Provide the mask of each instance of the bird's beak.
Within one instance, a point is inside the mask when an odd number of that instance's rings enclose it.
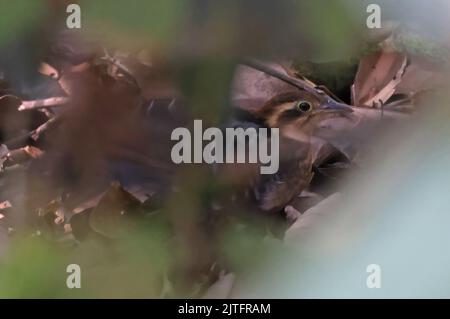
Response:
[[[320,108],[321,111],[333,112],[344,113],[349,113],[353,112],[352,108],[348,105],[343,103],[336,102],[335,100],[330,99],[327,103],[323,104]]]

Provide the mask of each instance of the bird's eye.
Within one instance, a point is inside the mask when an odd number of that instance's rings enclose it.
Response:
[[[312,104],[306,101],[298,101],[296,105],[297,110],[304,113],[309,112],[312,108]]]

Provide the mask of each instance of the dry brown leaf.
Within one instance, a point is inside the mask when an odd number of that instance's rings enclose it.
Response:
[[[93,210],[89,217],[89,223],[92,229],[98,233],[109,238],[116,238],[121,237],[129,232],[130,228],[134,227],[137,217],[143,212],[140,210],[141,202],[123,188],[121,186],[118,182],[114,182],[100,200],[97,206]]]
[[[12,150],[7,154],[6,158],[5,165],[12,166],[12,165],[21,164],[31,159],[35,159],[41,157],[44,153],[43,151],[36,147],[32,146],[26,146],[22,148],[14,150]]]
[[[82,212],[95,207],[96,206],[97,206],[103,195],[103,193],[102,193],[86,200],[73,209],[72,212],[74,214],[82,213]]]
[[[233,273],[229,273],[220,277],[217,281],[210,286],[207,291],[202,298],[205,299],[225,299],[229,297],[232,291],[232,289],[236,279],[236,277]]]
[[[397,52],[392,52],[382,51],[377,53],[371,54],[363,58],[360,62],[359,66],[352,89],[352,104],[358,106],[379,106],[383,104],[394,94],[395,90],[400,83],[407,67],[408,58],[405,54]]]
[[[1,202],[0,205],[0,210],[4,210],[8,209],[12,207],[11,203],[8,201],[3,201],[5,202]]]
[[[232,98],[233,105],[248,110],[253,110],[261,106],[275,96],[284,92],[293,91],[293,86],[283,81],[263,72],[245,65],[240,65],[236,71],[232,86]],[[273,63],[266,65],[287,76],[292,77],[282,66]]]
[[[70,228],[70,230],[76,239],[82,241],[88,238],[90,235],[95,234],[89,224],[89,219],[91,212],[92,214],[92,209],[88,209],[71,216],[69,225],[70,227],[64,227],[65,231],[68,232]]]
[[[431,90],[446,84],[444,74],[442,71],[442,66],[436,63],[431,62],[422,57],[415,55],[409,56],[409,64],[402,78],[402,80],[397,87],[395,93],[410,96],[414,95],[420,92]]]
[[[340,200],[341,196],[338,192],[328,197],[323,200],[316,205],[306,211],[286,232],[285,237],[285,242],[292,243],[298,240],[304,236],[307,236],[310,232],[314,232],[314,228],[319,225],[323,219],[327,219],[328,216],[334,212],[334,209]]]

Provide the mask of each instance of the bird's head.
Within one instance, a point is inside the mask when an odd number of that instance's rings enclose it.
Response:
[[[282,134],[298,140],[307,140],[313,135],[315,130],[320,122],[332,118],[346,116],[352,112],[352,108],[345,104],[336,101],[321,90],[317,90],[317,94],[300,90],[283,93],[276,96],[267,102],[262,108],[257,111],[255,115],[269,127],[275,128],[279,128]]]

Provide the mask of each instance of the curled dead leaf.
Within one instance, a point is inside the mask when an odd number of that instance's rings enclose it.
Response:
[[[352,89],[352,104],[358,106],[380,107],[393,95],[397,87],[400,83],[408,65],[408,58],[406,54],[398,52],[383,51],[371,54],[365,57],[360,61],[358,69]]]
[[[54,67],[47,63],[43,62],[42,62],[39,67],[38,71],[42,74],[53,78],[55,79],[59,78],[59,73]]]

